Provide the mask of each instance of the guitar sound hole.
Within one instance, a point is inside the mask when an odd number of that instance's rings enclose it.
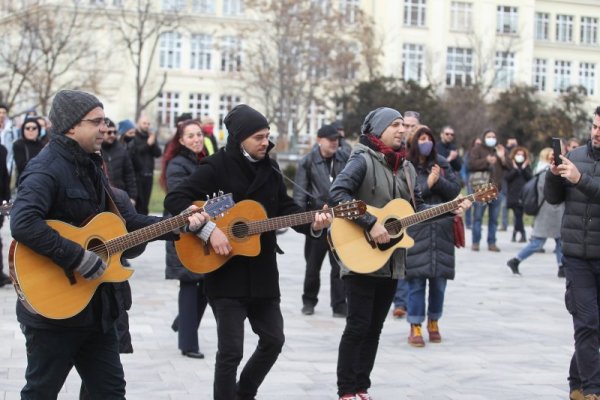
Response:
[[[243,222],[236,222],[232,227],[232,233],[234,237],[239,239],[244,238],[248,236],[249,228],[247,224]]]
[[[108,251],[104,243],[100,239],[94,238],[89,241],[87,246],[87,250],[93,251],[95,253],[105,262],[107,262],[109,257]]]

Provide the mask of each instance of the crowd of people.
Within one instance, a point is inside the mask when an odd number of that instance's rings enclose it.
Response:
[[[487,211],[487,251],[500,252],[495,234],[509,225],[499,220],[512,211],[512,242],[523,243],[523,248],[505,264],[517,275],[522,262],[542,249],[547,238],[555,239],[558,277],[566,278],[566,305],[573,318],[575,349],[569,371],[571,399],[600,400],[600,311],[596,300],[600,284],[597,212],[600,183],[594,166],[600,158],[600,107],[595,110],[590,140],[582,146],[576,138],[564,142],[559,162],[550,148],[544,148],[536,159],[514,138],[501,138],[495,129],[487,129],[463,152],[459,147],[455,129],[449,125],[434,133],[418,112],[381,107],[366,114],[357,143],[351,147],[340,122],[324,125],[316,133],[316,145],[298,162],[292,196],[288,195],[279,165],[270,154],[272,147],[268,118],[247,104],[234,107],[223,120],[229,134],[225,146],[220,149],[213,133],[213,119],[195,120],[190,113],[181,115],[163,153],[147,116],[116,123],[105,117],[103,105],[93,94],[65,89],[55,96],[48,118],[27,114],[18,128],[13,126],[6,107],[0,104],[0,179],[0,200],[11,199],[11,176],[18,192],[11,210],[11,232],[14,238],[63,268],[68,278],[97,279],[107,270],[107,260],[58,234],[43,221],[54,218],[77,226],[102,210],[120,214],[128,231],[155,224],[169,217],[197,208],[191,203],[221,190],[232,194],[233,201],[252,200],[264,207],[268,219],[315,210],[313,223],[293,228],[305,235],[304,256],[306,263],[300,313],[310,319],[319,300],[321,267],[328,254],[331,316],[347,320],[338,348],[337,383],[339,400],[370,400],[371,372],[375,364],[381,330],[391,307],[394,318],[405,318],[409,325],[407,345],[425,347],[424,323],[430,343],[442,343],[441,325],[447,282],[455,278],[456,215],[464,215],[466,228],[472,230],[471,252],[481,252],[482,226]],[[179,280],[178,313],[172,324],[182,356],[203,359],[197,333],[207,305],[216,317],[218,338],[213,391],[215,400],[252,400],[278,357],[285,342],[280,300],[276,231],[261,233],[259,255],[229,257],[234,250],[232,238],[203,212],[194,212],[185,226],[158,238],[166,241],[165,278]],[[82,379],[81,398],[125,399],[125,379],[119,353],[133,351],[125,318],[132,298],[127,284],[107,283],[101,285],[86,308],[75,316],[58,321],[39,315],[18,301],[17,314],[28,347],[26,382],[21,394],[24,399],[55,398],[74,365]],[[486,183],[494,183],[501,196],[483,204],[463,199],[455,210],[406,229],[416,243],[409,249],[400,247],[373,273],[358,273],[344,266],[332,251],[324,232],[333,221],[327,207],[357,198],[377,210],[400,198],[418,212],[459,198],[461,192],[472,193]],[[173,244],[183,234],[194,234],[218,255],[229,258],[220,268],[207,274],[192,273],[180,261]],[[354,221],[376,248],[395,244],[394,231],[374,214],[368,212]],[[532,178],[541,203],[527,238],[521,192]],[[166,193],[163,217],[148,216],[156,160],[162,156],[159,183]],[[259,340],[256,349],[238,374],[243,355],[244,325],[247,319]],[[123,265],[143,251],[142,247],[122,254]],[[11,282],[0,268],[0,286]]]

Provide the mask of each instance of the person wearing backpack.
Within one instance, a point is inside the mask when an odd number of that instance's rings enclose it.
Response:
[[[552,148],[548,147],[541,150],[538,165],[543,169],[536,174],[532,179],[537,179],[537,183],[536,187],[538,200],[541,204],[533,224],[533,231],[529,242],[524,248],[520,250],[516,256],[507,261],[507,266],[512,270],[513,274],[520,275],[519,267],[520,263],[542,248],[548,238],[553,238],[556,244],[555,251],[558,267],[558,277],[564,277],[564,269],[562,265],[562,256],[560,236],[560,225],[556,222],[561,220],[564,212],[564,203],[553,205],[543,200],[544,196],[545,175],[549,167],[552,153]]]
[[[525,243],[527,240],[523,220],[523,205],[521,199],[521,193],[527,181],[531,179],[533,174],[530,165],[529,153],[527,149],[520,146],[513,148],[510,154],[510,163],[511,167],[505,172],[505,180],[507,184],[506,202],[508,208],[512,210],[514,218],[513,225],[512,242],[515,242],[517,233],[520,233],[520,243]]]

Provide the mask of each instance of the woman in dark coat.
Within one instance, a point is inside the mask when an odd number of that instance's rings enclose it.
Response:
[[[442,314],[446,284],[447,279],[453,279],[455,274],[454,267],[455,262],[454,248],[453,217],[449,216],[408,228],[408,234],[415,240],[415,245],[408,250],[406,266],[406,277],[409,287],[407,310],[407,321],[412,325],[408,342],[411,346],[420,347],[425,345],[421,331],[421,326],[426,316],[425,298],[426,286],[429,281],[429,298],[427,310],[427,327],[430,342],[441,342],[441,337],[438,326],[438,321]],[[450,201],[460,194],[460,181],[448,162],[435,152],[435,139],[429,127],[421,125],[417,127],[413,137],[408,158],[415,167],[417,175],[417,181],[425,203],[433,205]]]
[[[39,139],[41,131],[41,126],[36,118],[26,118],[20,130],[20,139],[14,142],[13,147],[13,155],[17,171],[17,179],[20,176],[28,162],[34,157],[43,149],[44,145]]]
[[[514,220],[514,227],[512,237],[512,242],[516,242],[516,234],[520,232],[520,243],[525,243],[527,240],[523,220],[523,207],[520,196],[523,188],[527,181],[533,176],[530,164],[530,156],[528,151],[525,147],[518,146],[513,149],[510,154],[510,158],[511,166],[505,174],[505,178],[507,182],[507,207],[513,210]]]
[[[207,305],[207,301],[204,291],[204,279],[203,275],[193,273],[185,268],[178,258],[173,242],[166,242],[166,279],[178,279],[180,283],[178,306],[179,311],[178,316],[172,326],[174,330],[178,330],[178,346],[183,355],[193,358],[204,358],[204,355],[200,352],[198,340],[198,328]],[[204,138],[199,122],[194,120],[179,122],[175,135],[167,145],[165,151],[160,179],[161,186],[168,192],[180,183],[197,169],[200,161],[205,155],[203,142]]]

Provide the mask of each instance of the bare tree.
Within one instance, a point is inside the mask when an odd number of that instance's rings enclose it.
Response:
[[[361,65],[366,65],[368,73],[374,74],[377,61],[372,24],[359,8],[341,9],[335,8],[330,1],[317,2],[308,0],[248,0],[247,7],[250,15],[260,15],[260,23],[244,28],[244,48],[247,54],[242,69],[242,79],[248,97],[256,99],[264,105],[267,116],[276,126],[280,138],[279,143],[286,147],[290,135],[296,140],[300,131],[306,129],[306,120],[311,111],[331,105],[335,97],[343,97],[351,87]]]
[[[181,18],[176,9],[165,13],[161,13],[154,9],[156,2],[151,0],[136,0],[132,1],[126,1],[118,12],[107,10],[107,17],[115,31],[120,34],[120,40],[134,68],[135,80],[135,114],[136,120],[142,113],[161,93],[167,81],[167,72],[163,72],[159,82],[154,82],[153,64],[157,51],[161,35],[167,32],[174,31],[179,25]]]

